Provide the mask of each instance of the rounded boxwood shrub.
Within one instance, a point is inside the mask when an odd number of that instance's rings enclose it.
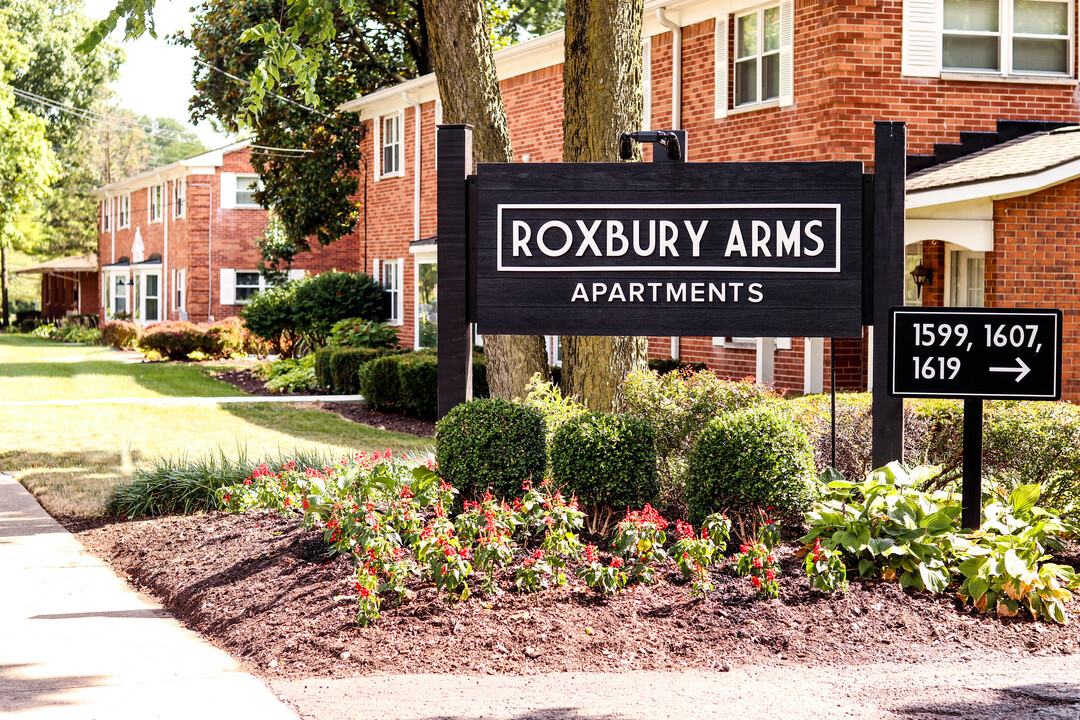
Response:
[[[388,356],[369,361],[362,365],[357,372],[358,386],[359,392],[365,399],[372,409],[383,411],[397,411],[402,409],[401,389],[398,370],[399,356]]]
[[[436,425],[436,454],[440,475],[461,492],[461,499],[475,499],[489,488],[497,497],[508,498],[520,495],[523,481],[539,482],[544,476],[547,464],[544,422],[540,411],[500,399],[479,399],[453,407]]]
[[[407,414],[426,419],[433,419],[437,417],[438,407],[438,375],[437,358],[411,353],[400,356],[397,364],[402,406]]]
[[[554,433],[551,445],[552,478],[556,486],[576,495],[586,506],[615,508],[641,508],[646,503],[656,503],[660,488],[656,467],[654,433],[649,423],[633,416],[598,413],[587,413],[568,420]]]
[[[685,494],[691,522],[699,522],[711,513],[725,511],[743,514],[770,507],[783,516],[801,511],[808,505],[814,476],[813,452],[809,439],[796,422],[781,407],[766,405],[724,414],[710,422],[700,434],[689,458]]]

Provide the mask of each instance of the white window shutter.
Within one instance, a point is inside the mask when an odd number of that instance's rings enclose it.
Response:
[[[647,130],[652,127],[652,66],[651,53],[652,37],[643,39],[642,46],[642,79],[643,101],[643,116],[641,130]]]
[[[794,37],[794,9],[792,0],[784,0],[780,5],[780,85],[779,106],[789,106],[794,104],[794,69],[793,65]]]
[[[380,263],[379,259],[372,259],[372,271],[371,278],[376,282],[381,284],[380,267]]]
[[[306,275],[306,270],[302,269],[289,269],[287,273],[287,279],[290,281],[303,279]]]
[[[381,135],[383,118],[378,116],[374,119],[373,148],[374,159],[373,168],[373,180],[377,182],[382,174],[382,152]]]
[[[903,0],[902,54],[901,73],[906,76],[927,77],[939,77],[941,63],[940,48],[940,38],[942,25],[940,12],[941,4],[940,0]]]
[[[714,85],[715,93],[715,118],[725,118],[728,110],[728,21],[726,16],[716,18],[715,23],[714,51],[715,61]]]
[[[235,269],[222,268],[220,271],[220,303],[223,305],[236,305],[235,291],[236,285],[236,273]]]
[[[220,172],[221,192],[221,197],[220,208],[227,209],[235,208],[236,204],[236,174],[228,172]]]

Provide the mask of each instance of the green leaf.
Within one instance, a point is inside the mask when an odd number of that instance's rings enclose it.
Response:
[[[859,573],[861,577],[870,577],[874,571],[875,565],[873,561],[869,559],[861,559],[858,566]]]
[[[966,578],[975,578],[980,577],[985,578],[989,577],[988,569],[989,563],[985,557],[971,557],[959,564],[959,570]]]
[[[969,579],[964,585],[964,590],[973,603],[985,594],[989,588],[989,583],[981,578],[975,577]]]
[[[887,538],[876,538],[870,539],[867,546],[872,555],[879,556],[885,556],[891,554],[897,550],[895,540]]]
[[[1009,502],[1015,515],[1022,515],[1028,513],[1035,505],[1042,492],[1041,486],[1036,484],[1018,486],[1009,496]]]
[[[1004,563],[1005,571],[1011,576],[1018,578],[1024,576],[1030,571],[1026,562],[1021,559],[1013,549],[1009,549],[1005,554],[1004,559]]]

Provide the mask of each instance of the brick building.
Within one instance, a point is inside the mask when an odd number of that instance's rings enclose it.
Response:
[[[909,279],[909,303],[1006,306],[1057,305],[1065,309],[1066,358],[1077,354],[1078,325],[1070,310],[1077,294],[1070,279],[1080,262],[1075,250],[1080,234],[1067,205],[1077,191],[1072,180],[1005,200],[996,199],[993,182],[983,183],[984,197],[940,202],[930,185],[935,163],[968,155],[1018,135],[1078,121],[1076,6],[1071,0],[840,0],[836,2],[729,0],[646,0],[643,49],[647,128],[687,129],[690,161],[858,160],[872,170],[874,120],[905,120],[908,128],[909,170],[922,169],[910,179],[906,239],[909,270],[922,263],[932,274],[919,295]],[[442,114],[433,76],[424,76],[362,97],[341,106],[369,121],[363,148],[368,157],[368,268],[394,290],[403,339],[418,344],[436,313],[434,132]],[[558,162],[561,154],[563,36],[557,33],[498,51],[496,58],[516,161]],[[704,361],[729,376],[758,375],[796,392],[828,389],[829,340],[820,338],[656,337],[650,341],[650,355]],[[865,338],[836,341],[838,387],[867,388],[869,343]],[[1065,397],[1080,399],[1080,380],[1065,380]]]
[[[83,255],[60,258],[18,270],[17,274],[28,275],[41,274],[41,316],[46,319],[55,320],[69,316],[82,314],[97,315],[99,311],[99,283],[98,264],[96,254],[89,253]]]
[[[245,299],[266,285],[257,270],[260,254],[256,242],[262,236],[268,215],[252,198],[258,179],[249,162],[250,153],[261,151],[245,141],[159,167],[97,189],[99,212],[100,307],[102,320],[125,314],[141,325],[164,320],[188,320],[200,322],[236,315]],[[300,256],[289,271],[290,277],[333,269],[358,270],[359,247],[354,235]]]

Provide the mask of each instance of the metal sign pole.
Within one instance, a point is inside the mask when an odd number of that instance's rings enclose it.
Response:
[[[965,398],[963,408],[963,426],[964,430],[963,449],[962,504],[961,521],[964,529],[978,529],[981,524],[981,499],[983,412],[983,398]]]

